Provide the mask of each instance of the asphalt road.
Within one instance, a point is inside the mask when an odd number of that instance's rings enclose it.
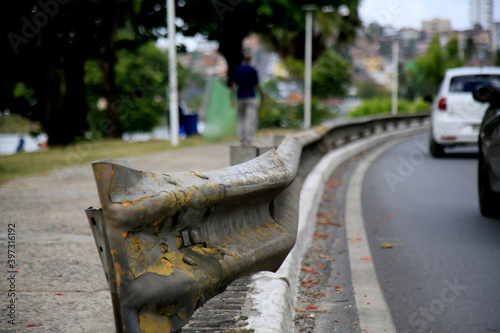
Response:
[[[476,176],[477,162],[477,149],[456,149],[444,158],[432,158],[427,151],[428,134],[405,140],[389,149],[370,165],[364,179],[362,189],[362,206],[367,235],[377,275],[396,328],[398,332],[500,332],[500,220],[481,217],[478,206]]]

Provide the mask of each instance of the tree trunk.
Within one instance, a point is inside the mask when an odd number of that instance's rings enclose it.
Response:
[[[50,32],[38,26],[38,40],[36,53],[39,55],[39,63],[36,69],[40,72],[34,74],[37,79],[36,83],[39,93],[39,103],[42,114],[41,119],[41,123],[43,128],[47,134],[48,138],[48,145],[53,146],[64,145],[68,143],[65,137],[64,133],[66,125],[63,118],[64,115],[62,107],[63,103],[62,88],[63,77],[60,70],[58,70],[59,61],[57,56],[52,53],[50,46]]]
[[[222,36],[218,39],[219,45],[219,51],[224,57],[228,65],[227,80],[227,85],[230,86],[231,80],[233,73],[237,66],[241,63],[242,59],[242,46],[243,40],[245,36],[240,33],[230,33]]]
[[[73,54],[63,66],[65,76],[62,75],[56,57],[48,52],[43,76],[45,79],[40,82],[42,100],[44,111],[44,115],[42,124],[47,133],[49,146],[55,146],[66,145],[74,141],[76,137],[83,135],[88,126],[86,117],[87,113],[87,108],[85,95],[84,76],[84,57],[81,51],[79,55]],[[63,97],[62,90],[63,79],[64,81],[66,90]]]
[[[45,69],[44,80],[40,82],[42,91],[41,96],[41,103],[44,111],[44,115],[42,125],[48,136],[48,145],[53,146],[64,145],[68,143],[65,139],[64,130],[65,132],[65,125],[63,120],[61,85],[62,81],[61,75],[57,70],[53,61],[48,60]]]
[[[117,19],[117,0],[110,0],[103,3],[103,12],[100,32],[101,36],[100,52],[101,58],[101,67],[103,75],[103,90],[106,101],[106,112],[108,120],[107,124],[102,125],[106,127],[101,129],[105,134],[107,138],[121,138],[123,133],[118,111],[118,95],[115,80],[115,67],[116,61],[115,38],[118,24]]]
[[[86,93],[84,81],[84,69],[85,59],[83,50],[76,49],[68,60],[65,67],[66,89],[63,106],[66,122],[65,128],[67,129],[66,133],[67,139],[71,143],[77,136],[83,136],[88,127],[87,116],[87,110]]]

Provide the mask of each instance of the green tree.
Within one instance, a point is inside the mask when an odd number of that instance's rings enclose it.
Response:
[[[106,131],[108,136],[119,137],[122,131],[116,108],[117,91],[115,81],[116,50],[125,47],[132,49],[145,39],[151,38],[151,25],[157,21],[141,17],[148,23],[142,26],[143,33],[139,33],[141,13],[149,10],[150,2],[144,3],[134,0],[94,0],[82,1],[50,0],[44,1],[28,0],[9,4],[9,10],[2,11],[0,15],[0,30],[5,37],[1,42],[4,60],[1,65],[2,78],[0,109],[9,108],[12,112],[23,114],[34,120],[39,120],[49,137],[49,145],[63,145],[71,142],[77,137],[83,135],[88,126],[84,78],[84,66],[88,58],[99,59],[102,73],[102,94],[107,100],[109,122]],[[135,37],[135,44],[129,39],[122,41],[117,39],[116,34],[120,27],[131,26]],[[24,84],[33,95],[20,96],[13,94],[13,90],[19,83]]]
[[[182,29],[185,35],[192,35],[201,34],[212,40],[219,41],[219,50],[228,63],[228,74],[229,77],[241,60],[242,40],[251,33],[257,33],[266,37],[284,60],[288,55],[303,60],[304,50],[305,14],[302,9],[303,1],[260,0],[234,1],[225,0],[209,1],[193,0],[191,1],[182,1],[182,6],[177,7],[177,13],[184,22]],[[316,3],[319,8],[331,8],[330,17],[338,16],[337,9],[343,4],[348,6],[350,10],[350,15],[344,18],[339,26],[338,41],[350,40],[354,38],[356,29],[361,25],[357,10],[360,0],[322,0]],[[315,35],[315,45],[318,50],[324,50],[323,36]],[[313,52],[314,56],[318,56],[321,52]],[[330,25],[336,24],[334,20],[330,20]]]
[[[469,37],[466,39],[466,43],[464,53],[465,60],[468,61],[475,55],[476,51],[476,47],[473,39],[471,38],[473,37]]]
[[[343,97],[347,95],[347,91],[351,81],[350,71],[351,69],[350,64],[333,51],[332,50],[328,50],[319,58],[312,70],[311,90],[313,95],[319,98],[339,97]]]
[[[0,12],[0,29],[2,36],[1,46],[3,59],[0,68],[2,75],[0,94],[0,110],[9,109],[14,113],[18,113],[41,122],[43,129],[48,133],[50,145],[66,144],[72,141],[75,137],[83,134],[87,127],[86,118],[87,109],[85,101],[85,91],[83,81],[83,66],[86,59],[98,53],[97,45],[92,44],[94,37],[99,32],[95,22],[100,13],[96,1],[41,1],[29,0],[9,3],[9,9]],[[26,95],[13,94],[14,88],[22,83],[32,94]]]
[[[497,49],[494,54],[493,65],[496,66],[500,66],[500,50]]]
[[[165,117],[165,102],[164,97],[167,84],[167,57],[155,46],[153,42],[149,42],[131,51],[122,49],[117,52],[117,59],[115,68],[116,76],[115,80],[116,84],[117,97],[114,101],[122,129],[127,132],[142,131],[148,131],[160,123],[161,117]],[[100,70],[96,60],[89,60],[86,65],[86,72],[85,81],[87,88],[87,99],[91,109],[90,116],[92,128],[102,134],[107,136],[107,129],[104,125],[108,123],[105,111],[97,107],[103,98],[102,79],[103,74]],[[179,77],[181,84],[184,78]],[[179,73],[181,77],[183,73],[181,69]]]
[[[304,61],[290,56],[289,56],[284,59],[283,63],[288,72],[291,76],[294,79],[299,80],[303,80],[305,70]]]
[[[416,58],[417,75],[414,77],[422,82],[418,85],[421,89],[420,94],[422,95],[435,94],[444,76],[445,70],[449,68],[458,67],[462,66],[464,62],[459,58],[458,51],[458,42],[456,37],[451,38],[446,45],[444,52],[442,51],[439,40],[439,35],[435,35],[431,41],[427,53]]]
[[[358,83],[357,88],[357,96],[362,99],[367,99],[377,97],[386,97],[390,96],[390,92],[386,89],[379,86],[374,80],[370,79]]]

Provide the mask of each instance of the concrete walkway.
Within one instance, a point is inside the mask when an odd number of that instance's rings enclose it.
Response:
[[[104,274],[84,210],[88,206],[100,207],[93,175],[90,164],[66,169],[43,176],[18,179],[0,186],[0,259],[2,266],[0,281],[0,332],[114,332],[114,323],[111,300]],[[186,171],[209,171],[229,166],[229,148],[227,144],[222,144],[174,150],[127,159],[132,167],[140,170],[169,172]],[[15,241],[10,243],[11,254],[15,254],[15,262],[12,267],[5,267],[8,257],[8,242],[10,224],[10,239],[15,233]]]

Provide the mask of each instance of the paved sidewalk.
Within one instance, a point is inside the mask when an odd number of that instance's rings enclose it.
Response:
[[[114,323],[111,300],[104,274],[84,210],[88,206],[100,207],[90,164],[71,168],[44,176],[18,179],[0,186],[0,259],[2,266],[0,281],[0,332],[114,332]],[[209,171],[229,166],[229,148],[227,144],[213,145],[166,151],[152,155],[140,156],[127,159],[132,167],[140,170],[170,172],[189,171]],[[9,224],[15,224],[15,250],[15,274],[7,273],[13,269],[6,267],[8,252],[8,228]],[[15,316],[14,325],[7,323],[11,319],[5,315],[12,312]],[[15,312],[7,308],[11,303],[11,299],[15,301]],[[7,280],[13,274],[15,279]]]

